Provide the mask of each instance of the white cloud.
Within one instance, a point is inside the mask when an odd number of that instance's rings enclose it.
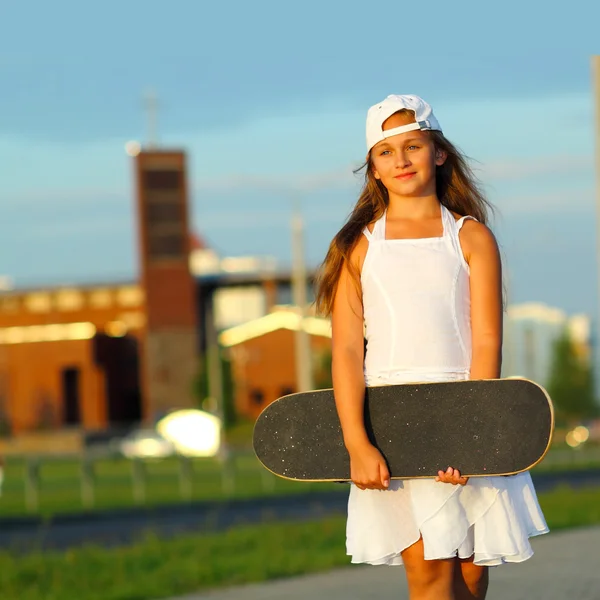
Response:
[[[42,238],[65,238],[98,234],[103,236],[113,234],[120,236],[132,232],[132,223],[109,215],[105,216],[89,218],[79,216],[63,219],[53,222],[34,222],[27,225],[26,235],[29,237]]]
[[[354,167],[350,165],[346,167],[329,171],[292,174],[281,176],[272,176],[264,174],[238,173],[226,174],[218,177],[200,178],[193,184],[194,190],[198,192],[220,192],[235,191],[247,189],[258,190],[266,192],[285,194],[307,193],[321,190],[334,189],[345,189],[359,186],[361,182],[361,177],[353,174]]]
[[[223,231],[236,230],[260,229],[269,227],[290,228],[292,212],[288,211],[280,211],[232,210],[225,212],[202,212],[196,219],[202,231],[219,230]],[[304,211],[303,216],[306,227],[313,223],[337,223],[342,224],[349,212],[342,207],[329,207],[315,211]]]
[[[594,162],[592,156],[588,155],[552,155],[554,156],[536,157],[525,159],[501,158],[473,164],[474,169],[482,181],[510,181],[521,180],[538,177],[545,175],[575,175],[580,174],[593,175]]]
[[[116,203],[120,205],[134,200],[127,197],[128,192],[124,189],[112,188],[77,187],[69,188],[31,188],[21,191],[10,193],[5,192],[5,196],[1,200],[3,206],[12,206],[22,208],[39,208],[44,206],[61,207],[68,207],[76,205],[93,205],[110,204],[113,208]]]
[[[592,215],[595,209],[593,188],[587,188],[576,190],[566,188],[543,194],[529,194],[500,197],[492,200],[498,210],[500,218],[504,215],[544,213],[558,213],[567,211]]]

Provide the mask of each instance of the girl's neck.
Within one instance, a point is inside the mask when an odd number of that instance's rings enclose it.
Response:
[[[392,219],[403,219],[418,220],[438,217],[441,209],[441,203],[435,194],[430,196],[412,197],[408,197],[390,196],[387,211],[388,217]]]

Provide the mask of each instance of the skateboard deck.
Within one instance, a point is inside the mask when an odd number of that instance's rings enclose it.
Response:
[[[550,445],[554,426],[554,413],[550,398],[542,387],[526,379],[504,379],[404,384],[367,387],[365,394],[365,424],[370,440],[384,454],[392,479],[433,477],[450,466],[459,470],[462,476],[512,475],[530,469],[542,460]],[[254,428],[253,444],[256,455],[264,467],[275,474],[286,479],[310,481],[350,481],[350,461],[345,447],[332,389],[286,395],[266,407],[259,416]]]

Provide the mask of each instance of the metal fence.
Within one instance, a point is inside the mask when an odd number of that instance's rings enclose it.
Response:
[[[295,492],[340,487],[333,484],[296,482],[280,479],[263,468],[251,452],[239,452],[222,459],[194,459],[181,456],[148,460],[93,455],[42,457],[8,457],[5,461],[4,481],[0,501],[0,515],[47,514],[139,505],[150,505],[207,500],[225,500],[235,498]],[[576,449],[560,448],[551,450],[535,471],[566,470],[588,467],[600,467],[600,446],[587,446]]]

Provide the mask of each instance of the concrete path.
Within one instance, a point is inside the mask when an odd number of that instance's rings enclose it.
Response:
[[[535,555],[526,562],[515,565],[506,565],[491,569],[491,583],[487,600],[600,600],[600,526],[548,534],[532,540]],[[186,596],[170,600],[313,600],[375,600],[391,598],[398,600],[408,600],[403,567],[350,566],[324,574],[313,575]]]

